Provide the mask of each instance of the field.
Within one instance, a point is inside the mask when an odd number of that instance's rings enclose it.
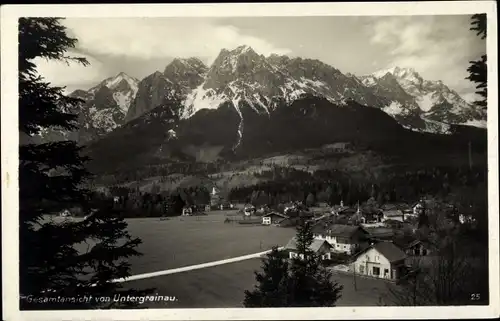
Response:
[[[259,269],[261,262],[259,258],[197,270],[145,279],[127,282],[123,284],[126,288],[142,289],[149,288],[156,288],[155,294],[162,296],[175,296],[177,301],[173,302],[158,301],[144,303],[141,307],[156,308],[232,308],[243,307],[244,291],[252,289],[255,283],[254,271]],[[335,274],[333,278],[343,285],[342,297],[337,301],[337,306],[376,306],[380,303],[378,298],[386,292],[387,283],[381,280],[356,277],[357,289],[354,288],[353,276],[342,274]]]
[[[224,223],[225,215],[234,211],[214,211],[205,216],[175,217],[161,221],[157,218],[137,219],[130,219],[128,228],[131,235],[140,238],[144,242],[137,248],[144,256],[129,259],[132,266],[132,274],[145,273],[226,259],[264,251],[276,245],[283,246],[295,233],[294,229],[273,227],[257,225],[243,225],[236,223]]]
[[[141,238],[143,242],[138,249],[144,256],[129,259],[132,275],[159,271],[210,262],[265,251],[275,245],[285,245],[295,234],[295,229],[270,226],[241,225],[236,223],[224,223],[224,218],[235,211],[211,211],[206,216],[174,217],[164,220],[153,218],[128,219],[130,235]],[[241,307],[245,290],[251,290],[255,283],[254,271],[260,269],[261,259],[252,259],[244,261],[157,277],[131,281],[123,283],[124,287],[137,289],[154,288],[159,296],[176,296],[177,302],[160,301],[144,303],[142,307],[159,308],[196,308]],[[379,297],[387,292],[385,281],[357,277],[355,290],[353,276],[342,274],[335,274],[334,279],[344,286],[341,299],[337,302],[337,306],[375,306],[380,304]]]

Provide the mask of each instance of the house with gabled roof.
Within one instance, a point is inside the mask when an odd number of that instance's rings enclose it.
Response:
[[[403,276],[406,270],[405,263],[407,256],[401,249],[391,242],[378,242],[370,246],[356,254],[352,266],[356,274],[391,280],[396,280]]]
[[[331,244],[324,240],[314,239],[309,248],[313,253],[320,256],[322,260],[327,260],[331,259],[331,248],[332,248]],[[298,253],[297,248],[297,237],[295,236],[285,245],[284,249],[289,255],[290,259],[300,256],[300,258],[304,259],[304,255]]]
[[[271,212],[262,216],[262,224],[265,225],[279,224],[282,221],[288,218],[288,216],[286,215],[275,212]]]
[[[368,234],[362,227],[353,225],[331,224],[323,224],[321,222],[312,227],[312,229],[315,239],[325,240],[332,245],[332,251],[349,254],[355,253],[363,244],[368,242],[366,238]]]

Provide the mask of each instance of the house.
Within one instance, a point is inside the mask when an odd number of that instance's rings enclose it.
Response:
[[[405,225],[404,223],[398,220],[392,219],[388,219],[384,221],[383,226],[386,226],[387,228],[396,229],[402,229]]]
[[[352,264],[352,268],[357,274],[392,280],[397,280],[404,274],[406,254],[399,248],[391,242],[379,242],[370,246],[357,254]]]
[[[425,208],[425,204],[423,200],[420,201],[412,205],[412,212],[414,216],[418,216],[421,212],[422,213]]]
[[[297,220],[296,219],[286,218],[277,223],[276,226],[283,227],[291,227],[296,226],[297,222]]]
[[[204,209],[206,212],[211,211],[211,206],[210,205],[206,205],[205,204]]]
[[[256,210],[255,206],[251,205],[247,205],[246,207],[245,205],[244,211],[244,215],[247,216],[255,215],[256,211]]]
[[[227,210],[232,208],[231,205],[233,205],[226,201],[224,202],[222,202],[219,206],[220,210]]]
[[[185,216],[189,216],[193,214],[193,210],[192,207],[188,206],[184,206],[182,210],[182,215]]]
[[[380,227],[366,227],[365,229],[368,233],[368,238],[372,241],[376,241],[391,240],[394,236],[394,231],[392,228]]]
[[[315,253],[315,254],[320,256],[322,260],[327,260],[331,259],[331,248],[332,248],[331,244],[324,240],[315,239],[309,247],[309,249]],[[297,257],[298,255],[302,258],[304,258],[303,254],[298,254],[297,251],[297,237],[293,237],[286,245],[283,249],[288,252],[290,259]]]
[[[403,248],[401,249],[409,256],[425,256],[429,255],[432,251],[431,249],[431,245],[427,242],[420,240],[416,240],[408,244]]]
[[[285,219],[289,218],[286,215],[274,212],[271,213],[269,213],[262,216],[262,224],[265,225],[278,224]]]
[[[264,205],[260,207],[257,211],[258,213],[262,214],[266,214],[270,212],[271,210],[271,209],[268,205]]]
[[[320,223],[312,227],[313,233],[315,238],[321,240],[325,240],[332,245],[332,251],[349,254],[353,254],[367,241],[366,237],[368,234],[362,227],[350,225],[332,224],[333,225]]]
[[[285,204],[283,213],[286,214],[293,211],[297,211],[298,209],[298,204],[296,203],[287,203],[289,204]]]
[[[383,210],[382,213],[382,222],[384,222],[388,220],[395,220],[397,221],[404,222],[405,215],[403,211],[399,209],[392,209],[388,210]]]

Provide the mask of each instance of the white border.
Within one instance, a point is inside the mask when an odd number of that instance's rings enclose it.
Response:
[[[497,51],[497,14],[495,1],[466,1],[420,2],[364,3],[284,3],[171,5],[167,4],[142,4],[36,5],[6,5],[1,7],[1,74],[2,94],[1,98],[2,168],[2,214],[3,283],[4,320],[51,320],[104,319],[135,320],[139,319],[158,320],[257,320],[284,319],[290,320],[305,319],[375,319],[482,318],[499,317],[499,223],[498,200],[498,107]],[[392,15],[445,15],[483,13],[488,12],[488,36],[487,40],[488,70],[488,146],[489,176],[488,180],[490,241],[489,245],[490,305],[485,307],[471,306],[447,307],[355,307],[264,309],[174,309],[120,310],[19,312],[18,239],[18,155],[17,74],[17,18],[24,16],[51,17],[170,17],[181,16],[185,17],[286,16],[308,16],[347,15],[361,16]]]

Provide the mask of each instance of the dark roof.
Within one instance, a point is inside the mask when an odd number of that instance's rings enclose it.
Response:
[[[407,249],[407,248],[417,243],[414,243],[419,241],[415,239],[415,237],[408,235],[402,235],[404,236],[396,237],[393,241],[393,243],[397,246],[402,249]]]
[[[373,228],[368,227],[364,229],[368,232],[368,233],[370,236],[374,237],[378,237],[391,236],[395,234],[391,228],[377,227],[371,227]]]
[[[357,230],[361,230],[364,231],[361,227],[352,225],[334,224],[328,225],[330,224],[323,224],[319,223],[313,227],[313,233],[320,234],[326,234],[336,236],[347,237],[351,237]]]
[[[325,240],[314,239],[312,243],[309,247],[309,249],[315,252],[318,252],[321,247],[326,243],[326,245],[330,248],[332,247],[331,244],[330,244]],[[284,248],[287,250],[296,250],[296,247],[297,237],[293,237],[287,244]]]
[[[388,210],[398,210],[396,209],[403,210],[410,209],[411,206],[409,204],[403,203],[395,203],[393,204],[383,204],[381,207],[381,209],[385,211]]]
[[[356,213],[357,211],[357,209],[353,208],[346,207],[342,208],[340,211],[339,209],[339,213],[346,213],[344,214],[351,213]]]
[[[371,247],[375,249],[385,257],[392,263],[398,261],[403,260],[406,258],[406,254],[398,247],[391,242],[378,242]]]

